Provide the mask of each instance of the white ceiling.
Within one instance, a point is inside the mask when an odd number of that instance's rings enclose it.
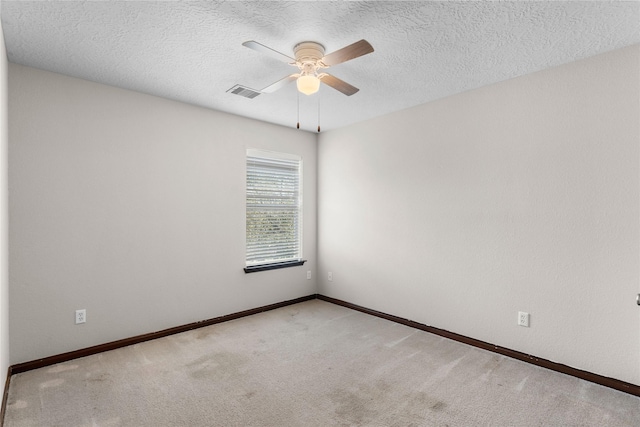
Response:
[[[324,44],[327,54],[364,38],[372,44],[376,52],[330,68],[329,72],[361,89],[350,98],[325,85],[313,96],[300,95],[300,123],[303,130],[315,131],[318,123],[318,99],[322,131],[333,129],[469,90],[640,42],[640,1],[460,2],[350,1],[286,2],[226,1],[1,1],[2,22],[9,61],[295,128],[298,98],[294,83],[273,94],[262,94],[252,100],[226,92],[237,83],[259,90],[296,70],[284,63],[242,46],[243,41],[254,40],[293,57],[293,45],[308,40]]]

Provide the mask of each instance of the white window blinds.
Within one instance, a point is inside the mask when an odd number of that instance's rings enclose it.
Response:
[[[295,156],[247,149],[246,202],[246,265],[251,266],[296,261],[300,261],[302,256],[301,251],[301,159]]]

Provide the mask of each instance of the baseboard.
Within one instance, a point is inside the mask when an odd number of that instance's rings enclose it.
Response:
[[[601,385],[640,397],[640,386],[578,369],[565,365],[458,334],[399,317],[319,294],[313,294],[307,296],[264,306],[206,320],[175,327],[156,332],[141,335],[52,356],[10,366],[8,370],[0,413],[0,427],[3,423],[11,375],[56,364],[91,355],[195,329],[244,317],[314,299],[318,299],[401,324],[431,333],[479,348],[503,355]]]
[[[575,377],[640,397],[640,386],[578,369],[565,365],[492,344],[479,340],[423,324],[396,316],[363,307],[344,301],[322,295],[317,295],[318,299],[349,308],[358,311],[428,332],[466,344],[503,355]]]
[[[231,314],[167,329],[151,333],[136,336],[77,350],[44,358],[17,364],[10,366],[10,374],[16,374],[68,361],[82,357],[88,356],[115,349],[179,333],[228,321],[248,316],[302,302],[314,299],[318,296],[313,294],[307,296],[268,305]],[[2,409],[4,412],[4,404]]]
[[[12,374],[12,368],[8,367],[2,401],[2,405],[0,409],[0,427],[4,426],[4,422],[7,402],[10,383],[10,379]]]

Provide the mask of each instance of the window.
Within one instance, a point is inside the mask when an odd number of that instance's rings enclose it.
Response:
[[[252,272],[303,264],[301,244],[302,216],[301,178],[302,162],[298,156],[250,149],[247,153],[246,192],[246,265],[245,272]]]

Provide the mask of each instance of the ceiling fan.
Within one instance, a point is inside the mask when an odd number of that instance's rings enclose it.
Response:
[[[325,55],[324,46],[317,42],[307,41],[299,43],[293,49],[295,58],[288,56],[255,41],[245,41],[243,46],[268,55],[298,68],[299,72],[290,75],[262,89],[262,93],[271,93],[296,80],[298,90],[306,95],[310,95],[318,91],[321,82],[348,96],[355,94],[359,89],[334,76],[320,71],[326,68],[363,56],[374,51],[373,47],[364,39],[329,54]]]

